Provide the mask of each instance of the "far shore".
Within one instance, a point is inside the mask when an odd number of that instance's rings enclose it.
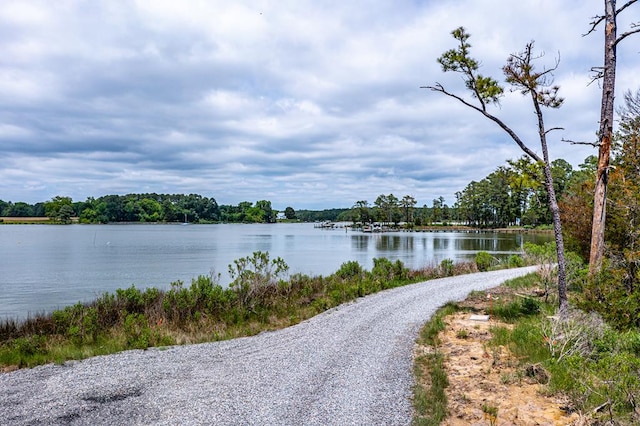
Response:
[[[416,226],[410,229],[394,229],[394,231],[411,232],[488,232],[511,233],[552,233],[554,229],[543,229],[519,227],[497,228],[480,228],[461,225],[432,225],[430,226]],[[6,217],[0,217],[0,225],[4,224],[8,225],[17,224],[43,224],[60,225],[53,222],[47,217]],[[175,224],[181,222],[127,222],[127,224]],[[71,217],[72,224],[80,223],[78,217]],[[120,222],[114,222],[108,224],[123,224]]]

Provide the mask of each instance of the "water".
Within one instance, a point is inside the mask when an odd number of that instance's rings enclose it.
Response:
[[[79,302],[89,302],[104,293],[134,285],[140,288],[152,286],[167,289],[177,279],[189,284],[194,277],[214,271],[222,274],[221,284],[229,283],[228,266],[236,259],[251,255],[255,250],[268,251],[272,258],[282,257],[290,267],[290,272],[314,275],[328,275],[334,272],[346,261],[355,260],[370,271],[374,258],[385,257],[393,261],[399,259],[407,266],[414,269],[435,264],[446,258],[458,261],[472,259],[477,251],[487,251],[499,256],[518,252],[525,241],[543,242],[551,240],[550,235],[483,233],[421,233],[401,232],[377,234],[366,234],[355,231],[315,229],[312,224],[147,225],[78,225],[60,226],[38,225],[0,225],[0,318],[25,318],[30,314],[45,312]]]

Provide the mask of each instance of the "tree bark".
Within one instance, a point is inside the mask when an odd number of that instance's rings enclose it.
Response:
[[[589,269],[591,275],[600,270],[604,253],[604,237],[606,218],[606,204],[611,142],[613,130],[614,102],[617,34],[616,21],[616,0],[605,0],[605,42],[601,113],[599,132],[599,148],[594,197],[594,204]]]

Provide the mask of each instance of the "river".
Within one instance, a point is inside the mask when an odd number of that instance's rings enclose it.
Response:
[[[353,259],[370,271],[374,258],[400,259],[406,266],[414,269],[437,264],[444,259],[459,261],[472,259],[478,251],[487,251],[497,256],[504,256],[519,252],[525,241],[546,242],[553,238],[547,234],[428,232],[394,232],[373,234],[343,229],[323,230],[314,228],[313,224],[247,224],[191,225],[112,224],[106,225],[0,225],[0,319],[11,318],[23,319],[36,313],[47,312],[79,301],[88,302],[104,293],[134,285],[140,288],[152,286],[167,289],[171,282],[181,280],[188,284],[196,276],[213,272],[222,274],[221,285],[229,283],[228,266],[236,259],[250,255],[255,251],[268,251],[272,258],[279,256],[290,266],[290,273],[302,273],[312,275],[328,275],[336,271],[342,263]]]

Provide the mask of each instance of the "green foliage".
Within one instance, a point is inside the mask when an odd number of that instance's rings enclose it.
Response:
[[[152,334],[146,317],[142,314],[131,313],[127,315],[124,321],[123,328],[125,335],[127,346],[131,348],[140,349],[147,349],[152,343]]]
[[[242,303],[243,307],[253,310],[256,304],[262,295],[271,290],[271,286],[277,282],[289,269],[288,265],[279,257],[275,259],[271,260],[268,252],[256,251],[250,256],[234,260],[233,264],[229,265],[229,274],[233,280],[230,286],[237,294],[238,300]]]
[[[548,242],[544,244],[536,244],[529,242],[525,242],[523,247],[525,254],[530,260],[532,264],[548,264],[557,262],[557,253],[556,249],[555,242]]]
[[[13,349],[17,351],[20,356],[27,357],[32,356],[38,354],[47,354],[46,345],[46,340],[44,336],[33,335],[33,336],[24,337],[18,338],[12,341]]]
[[[452,276],[454,271],[454,261],[451,259],[443,259],[440,264],[440,268],[443,276]]]
[[[378,280],[384,282],[383,287],[388,288],[390,282],[398,280],[405,280],[408,275],[408,270],[400,260],[393,262],[385,258],[373,258],[374,265],[371,271],[371,275],[374,280]]]
[[[129,349],[161,345],[190,343],[215,340],[254,334],[262,330],[277,328],[296,323],[337,305],[383,289],[442,276],[440,268],[427,268],[417,271],[410,271],[399,261],[392,261],[383,258],[374,260],[374,267],[371,272],[366,271],[356,262],[347,262],[334,274],[327,277],[296,274],[285,281],[282,277],[288,268],[282,259],[270,259],[268,253],[257,252],[250,256],[239,260],[230,266],[235,282],[233,286],[225,288],[219,285],[220,274],[195,277],[188,286],[178,280],[166,291],[154,288],[139,289],[134,286],[118,290],[113,294],[106,293],[89,304],[79,303],[54,312],[49,316],[33,317],[22,323],[11,321],[0,322],[0,364],[25,366],[54,361],[59,362]],[[455,266],[455,274],[465,269],[464,263]]]
[[[413,423],[415,425],[438,425],[447,417],[447,399],[445,390],[449,383],[444,365],[444,357],[436,350],[439,344],[438,333],[445,328],[444,318],[458,311],[459,307],[454,303],[447,303],[436,312],[420,331],[418,343],[433,347],[434,353],[418,356],[414,363],[414,375],[418,378],[428,378],[427,384],[419,380],[414,386],[413,393],[413,405],[416,411]]]
[[[452,31],[453,37],[460,43],[457,48],[446,51],[438,60],[444,72],[451,71],[461,73],[468,89],[472,92],[475,97],[483,103],[498,103],[503,93],[503,89],[494,78],[483,76],[477,73],[479,66],[479,62],[470,56],[469,51],[471,45],[468,41],[470,36],[462,26]]]
[[[343,263],[335,274],[338,277],[342,279],[350,279],[359,278],[363,276],[364,270],[362,266],[356,261],[348,261]]]
[[[421,344],[437,347],[439,344],[438,333],[445,328],[444,318],[460,310],[457,304],[450,302],[441,307],[423,327],[420,331],[420,334],[418,342]]]
[[[507,260],[507,264],[509,268],[518,268],[524,266],[525,262],[522,256],[515,254],[511,254]]]
[[[537,315],[541,309],[540,302],[530,297],[525,297],[525,298],[504,303],[497,303],[492,309],[492,313],[495,317],[507,322],[514,322],[516,319],[527,316]]]
[[[447,399],[445,391],[449,384],[447,375],[444,365],[444,358],[441,354],[435,353],[436,354],[423,355],[415,359],[415,375],[419,377],[429,377],[429,383],[427,387],[422,384],[414,384],[414,396],[413,403],[416,413],[413,424],[417,426],[435,426],[440,425],[447,415]]]
[[[539,314],[540,310],[540,303],[536,300],[530,297],[527,297],[521,300],[521,305],[520,310],[522,314],[526,316]]]
[[[479,271],[488,271],[494,262],[494,258],[488,252],[484,251],[479,251],[481,252],[476,253],[475,260],[476,265]]]
[[[630,277],[628,273],[628,267],[608,261],[605,261],[599,273],[588,278],[583,289],[583,297],[580,302],[580,307],[585,310],[592,310],[599,313],[609,323],[621,330],[636,328],[640,327],[640,287],[638,283],[640,279],[638,275]]]
[[[72,204],[72,200],[70,197],[66,197],[56,196],[52,200],[45,203],[45,213],[51,220],[55,222],[64,224],[71,223],[71,218],[75,213]]]

